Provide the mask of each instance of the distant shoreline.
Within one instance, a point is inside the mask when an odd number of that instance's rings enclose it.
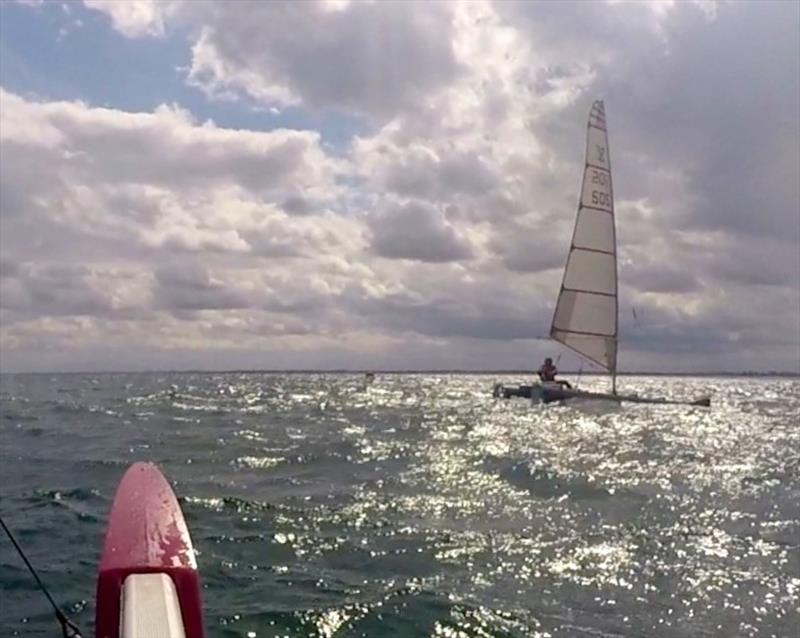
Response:
[[[0,372],[0,376],[45,375],[74,375],[149,374],[265,374],[269,375],[280,374],[289,375],[312,374],[341,375],[356,375],[370,372],[376,375],[468,375],[476,376],[497,375],[517,375],[530,377],[535,375],[535,370],[473,370],[451,369],[389,369],[385,370],[375,369],[237,369],[219,370],[187,369],[185,370],[138,370],[70,371]],[[675,372],[655,372],[621,371],[617,376],[684,377],[761,377],[800,378],[800,372],[784,371],[773,371],[759,372],[755,371]],[[567,370],[558,372],[561,376],[606,377],[609,373],[594,371],[582,371]]]

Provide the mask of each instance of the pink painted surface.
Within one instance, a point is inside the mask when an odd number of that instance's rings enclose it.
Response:
[[[190,536],[178,502],[169,484],[155,465],[150,463],[136,463],[127,470],[118,487],[109,520],[98,576],[95,632],[98,638],[119,638],[120,595],[122,584],[126,576],[133,573],[163,572],[169,575],[175,583],[179,598],[187,638],[202,638],[203,633],[200,585]]]

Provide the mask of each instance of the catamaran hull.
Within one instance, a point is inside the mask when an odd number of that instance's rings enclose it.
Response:
[[[642,397],[635,395],[625,395],[584,391],[570,388],[560,384],[553,384],[549,383],[541,384],[513,386],[505,386],[498,382],[493,388],[493,397],[506,399],[516,397],[530,399],[531,403],[547,403],[560,402],[575,399],[610,401],[618,403],[624,402],[635,403],[677,405],[688,405],[704,407],[710,407],[710,397],[703,397],[692,400],[677,400],[655,397]]]
[[[190,536],[178,502],[167,481],[155,465],[148,463],[135,463],[127,470],[118,487],[111,511],[98,573],[95,628],[97,638],[203,638],[203,627],[200,583]]]
[[[516,397],[528,399],[535,403],[548,403],[563,400],[570,397],[565,397],[561,395],[560,390],[563,386],[559,384],[541,384],[510,386],[506,386],[500,383],[496,383],[493,390],[493,397],[498,398],[507,399]]]
[[[562,387],[558,388],[548,387],[542,390],[543,396],[541,400],[545,403],[575,399],[610,401],[620,403],[624,402],[631,403],[674,405],[690,405],[704,407],[710,407],[710,397],[703,397],[691,400],[681,400],[658,397],[644,397],[636,395],[628,395],[608,393],[591,392]]]

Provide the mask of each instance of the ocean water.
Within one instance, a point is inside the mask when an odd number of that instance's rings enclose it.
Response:
[[[366,391],[362,375],[329,374],[89,374],[0,376],[0,510],[55,597],[87,635],[92,635],[95,571],[114,488],[128,465],[136,460],[155,460],[173,483],[191,528],[203,581],[207,634],[211,637],[410,637],[465,638],[556,636],[796,636],[800,618],[800,380],[772,378],[621,378],[621,389],[679,397],[713,394],[713,408],[590,403],[531,407],[525,400],[497,401],[489,393],[496,375],[380,375]],[[0,537],[0,636],[57,636],[58,624],[7,539]],[[606,387],[600,377],[584,379],[584,387]]]

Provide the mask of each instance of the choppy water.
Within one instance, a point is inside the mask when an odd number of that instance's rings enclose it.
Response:
[[[683,396],[713,393],[712,409],[638,405],[620,408],[597,404],[532,408],[524,401],[494,401],[488,393],[495,376],[385,375],[365,392],[363,378],[353,375],[184,374],[3,376],[0,380],[0,508],[55,596],[89,635],[92,627],[94,574],[113,492],[127,465],[136,460],[156,460],[174,483],[192,532],[204,583],[206,621],[209,637],[315,636],[321,638],[368,636],[460,638],[554,636],[791,636],[800,624],[800,384],[796,379],[623,378],[621,387],[643,393]],[[9,542],[0,537],[0,635],[55,636],[59,629]]]

